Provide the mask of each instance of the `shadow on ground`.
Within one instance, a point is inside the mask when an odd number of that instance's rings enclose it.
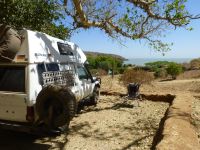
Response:
[[[114,141],[118,141],[123,143],[123,141],[130,141],[125,144],[122,144],[120,149],[125,150],[129,149],[130,148],[139,147],[145,142],[143,141],[148,141],[150,137],[154,135],[158,127],[157,126],[155,123],[155,122],[154,118],[147,118],[138,120],[134,123],[133,122],[128,125],[124,126],[123,124],[119,124],[115,126],[109,125],[111,126],[108,126],[109,129],[115,131],[109,134],[106,132],[98,129],[94,130],[89,130],[95,123],[84,122],[80,124],[77,124],[71,127],[71,133],[69,134],[81,136],[85,139],[94,139],[94,141],[99,141],[111,143]],[[124,136],[122,133],[121,135],[122,132],[130,134],[128,135],[130,136]]]
[[[109,143],[113,143],[113,141],[117,141],[125,144],[121,144],[120,149],[125,150],[131,148],[139,147],[144,144],[142,143],[148,142],[151,137],[155,134],[157,129],[158,129],[158,125],[155,123],[157,122],[155,118],[148,116],[150,117],[145,118],[137,119],[129,124],[124,126],[123,121],[122,123],[113,125],[114,124],[109,124],[105,127],[108,129],[91,128],[94,127],[97,122],[87,122],[89,121],[82,122],[78,124],[73,124],[75,125],[71,126],[70,133],[72,136],[74,135],[78,137],[82,136],[85,140],[89,140],[93,139],[95,141],[100,141]],[[125,134],[129,136],[123,136],[125,135],[121,133],[127,133]],[[148,143],[151,144],[151,143],[152,142]],[[125,143],[123,142],[126,141]]]
[[[20,150],[46,150],[52,148],[60,148],[62,149],[67,142],[69,140],[65,139],[64,142],[62,142],[54,139],[56,139],[55,136],[47,137],[35,135],[30,134],[26,133],[16,132],[14,131],[0,130],[0,149],[5,150],[15,150],[13,149]]]
[[[170,79],[172,78],[168,79],[163,79],[158,82],[161,82],[172,81],[176,79]]]

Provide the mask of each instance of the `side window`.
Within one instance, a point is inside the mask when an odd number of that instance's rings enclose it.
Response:
[[[61,55],[71,55],[72,56],[73,55],[71,46],[67,44],[57,42],[59,43],[57,43],[59,51]]]
[[[40,85],[41,83],[43,85],[42,73],[48,71],[59,71],[59,67],[58,64],[54,63],[45,64],[43,62],[42,64],[38,64],[37,67],[39,78]]]
[[[38,64],[37,68],[40,75],[41,74],[44,72],[49,71],[59,71],[59,67],[58,64],[53,63],[47,64],[41,63],[43,64]]]
[[[46,64],[47,70],[48,71],[59,71],[59,67],[58,64],[52,63],[50,64]]]
[[[38,64],[37,66],[38,74],[41,78],[43,71],[44,73],[46,69],[45,68],[44,64]]]
[[[88,79],[89,77],[87,72],[84,67],[78,67],[78,73],[79,79]]]
[[[24,66],[20,67],[22,66],[0,66],[0,91],[4,91],[21,92],[25,92],[25,68]]]

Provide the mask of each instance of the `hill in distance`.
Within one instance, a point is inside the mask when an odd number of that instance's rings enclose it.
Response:
[[[122,61],[126,61],[127,59],[119,55],[107,53],[95,52],[88,51],[84,51],[84,52],[86,55],[87,57],[89,55],[95,57],[100,55],[105,56],[109,56],[114,57],[118,59],[121,59]]]

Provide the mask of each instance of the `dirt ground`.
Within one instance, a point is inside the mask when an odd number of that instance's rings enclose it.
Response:
[[[101,95],[98,105],[95,107],[91,106],[86,108],[76,117],[72,121],[68,133],[55,137],[40,137],[27,134],[0,130],[0,149],[39,149],[43,150],[50,149],[83,150],[91,150],[95,149],[100,150],[137,150],[150,149],[156,133],[159,127],[159,124],[169,106],[169,103],[163,102],[155,102],[147,100],[143,100],[139,101],[135,100],[129,100],[116,94],[117,95]],[[155,81],[150,85],[145,85],[141,86],[141,93],[146,94],[156,94],[160,95],[169,94],[175,94],[188,93],[195,97],[195,101],[193,103],[192,123],[195,127],[200,140],[200,95],[199,93],[200,79],[191,79],[189,80],[161,81]],[[110,77],[103,77],[101,90],[125,94],[127,89],[115,78],[114,80]]]
[[[193,108],[192,117],[192,124],[195,126],[198,137],[199,142],[200,144],[200,97],[198,96],[196,96],[195,99],[194,103],[193,101],[192,110]]]

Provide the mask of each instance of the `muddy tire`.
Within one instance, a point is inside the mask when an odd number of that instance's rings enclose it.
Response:
[[[63,129],[69,128],[68,127],[71,120],[74,116],[76,111],[76,100],[74,95],[71,91],[71,90],[67,88],[62,86],[51,85],[42,89],[42,90],[39,94],[36,100],[36,113],[37,113],[39,117],[49,129],[54,129],[60,127]]]

